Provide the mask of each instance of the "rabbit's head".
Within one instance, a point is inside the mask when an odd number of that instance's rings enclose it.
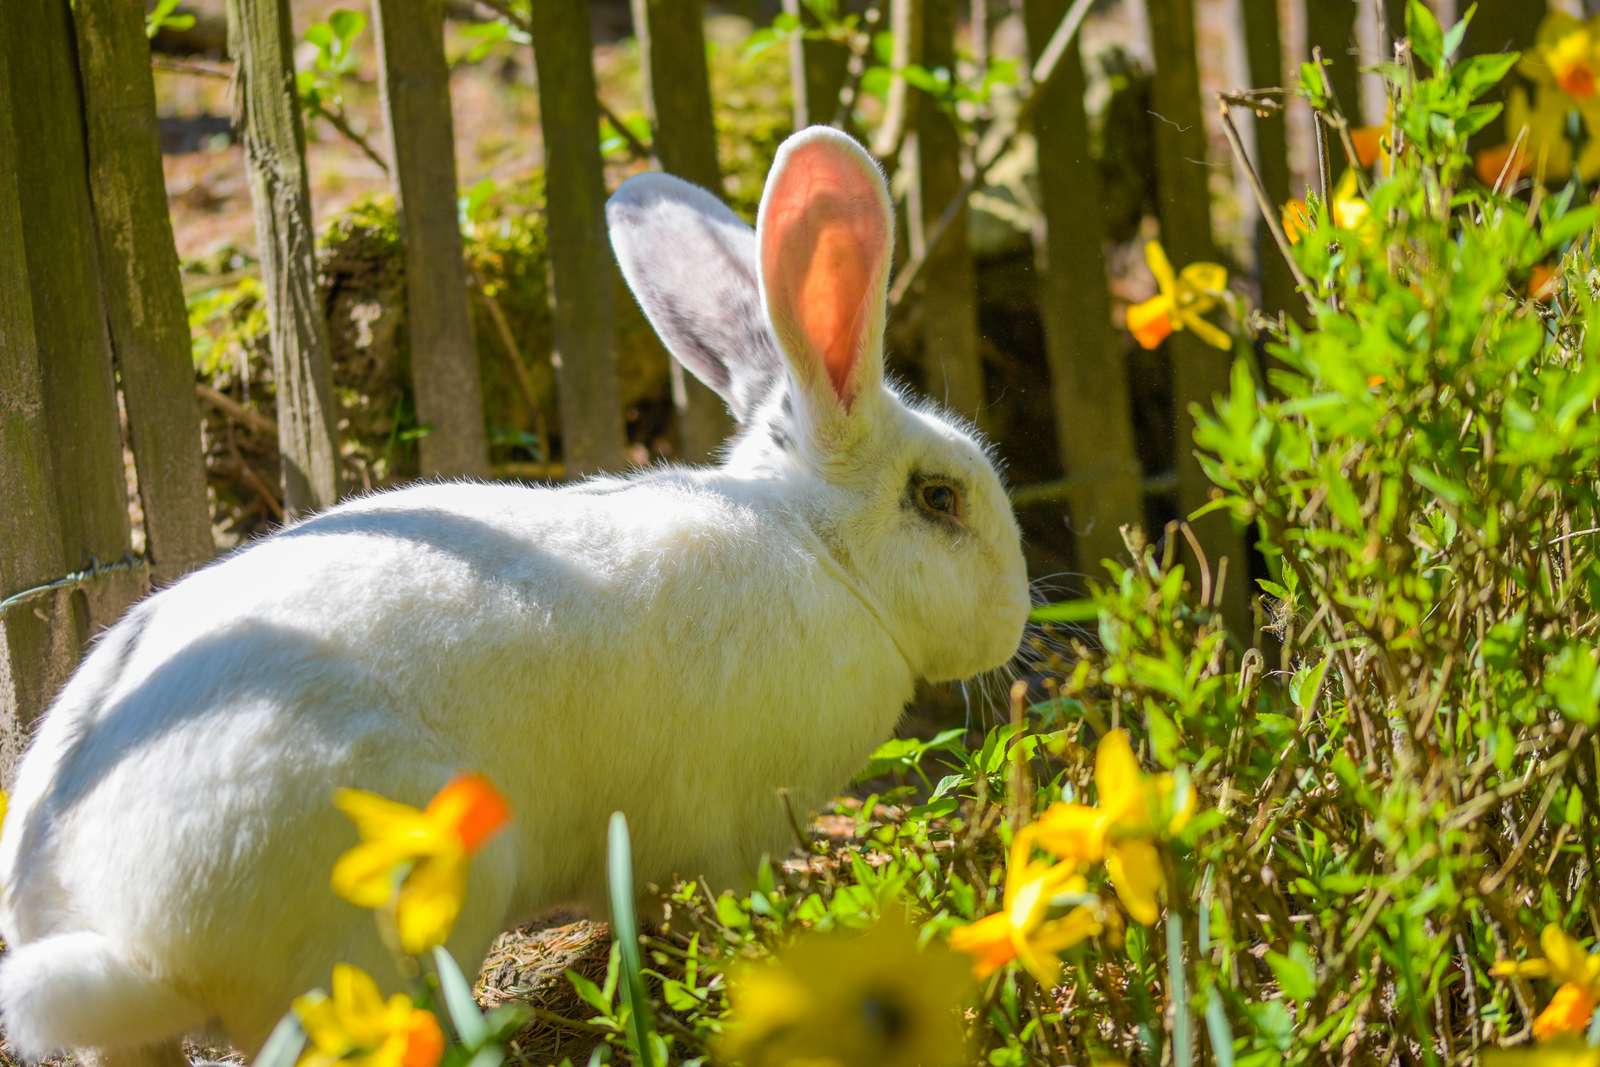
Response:
[[[706,191],[660,173],[626,181],[607,206],[612,242],[629,285],[674,357],[722,397],[740,426],[722,460],[728,473],[777,483],[776,499],[815,535],[844,583],[878,615],[918,676],[931,681],[961,679],[1001,665],[1016,652],[1030,601],[1018,527],[992,458],[971,427],[930,404],[910,402],[884,378],[883,338],[894,223],[888,190],[875,161],[851,138],[827,127],[814,127],[791,136],[780,148],[767,181],[754,231]]]

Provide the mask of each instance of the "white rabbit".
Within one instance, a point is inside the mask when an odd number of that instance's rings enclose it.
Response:
[[[174,1062],[176,1038],[197,1030],[219,1031],[252,1056],[296,994],[326,983],[335,961],[357,963],[392,989],[397,975],[370,916],[330,892],[329,871],[356,833],[329,801],[336,786],[361,787],[419,806],[460,770],[483,771],[510,799],[514,821],[473,860],[468,899],[448,947],[470,973],[500,930],[566,901],[603,909],[605,821],[615,809],[629,817],[640,884],[684,873],[735,884],[789,841],[781,788],[803,809],[827,799],[891,731],[919,680],[958,680],[1003,664],[1018,648],[1030,603],[1017,526],[990,457],[963,424],[905,400],[883,380],[882,342],[892,237],[891,203],[876,163],[846,135],[816,127],[787,139],[775,159],[753,232],[708,193],[661,174],[628,180],[607,206],[614,247],[630,286],[676,358],[724,397],[741,427],[716,468],[666,467],[554,489],[498,484],[428,484],[354,500],[258,541],[141,602],[103,636],[48,712],[21,764],[0,843],[0,1013],[10,1045],[27,1057],[77,1047],[117,1062]]]

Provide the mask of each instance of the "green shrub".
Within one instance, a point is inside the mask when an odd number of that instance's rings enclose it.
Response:
[[[911,905],[926,938],[940,938],[1002,908],[1006,884],[1040,853],[1014,844],[1017,826],[1039,818],[1104,819],[1123,802],[1095,784],[1090,749],[1123,727],[1148,765],[1177,775],[1148,796],[1175,791],[1194,807],[1187,821],[1149,814],[1107,831],[1049,914],[1090,907],[1100,933],[1059,951],[1065,967],[1048,988],[1009,963],[984,979],[968,1023],[987,1063],[1191,1062],[1202,1053],[1218,1063],[1465,1061],[1483,1047],[1522,1039],[1552,997],[1549,982],[1490,974],[1495,961],[1540,956],[1539,932],[1550,925],[1585,943],[1600,932],[1595,866],[1600,832],[1600,669],[1596,657],[1600,365],[1594,360],[1600,281],[1591,246],[1596,209],[1578,204],[1577,188],[1499,193],[1472,177],[1467,142],[1495,114],[1480,99],[1511,67],[1506,57],[1445,58],[1460,37],[1411,4],[1413,60],[1387,71],[1395,95],[1393,156],[1336,207],[1314,198],[1293,254],[1310,287],[1306,318],[1274,325],[1260,363],[1241,337],[1230,392],[1197,419],[1196,444],[1217,487],[1214,502],[1256,533],[1271,576],[1259,583],[1266,625],[1258,634],[1229,633],[1212,605],[1219,562],[1179,557],[1181,529],[1152,545],[1130,538],[1131,562],[1111,562],[1089,605],[1056,610],[1055,617],[1094,616],[1095,634],[1048,663],[1042,694],[1017,692],[1014,718],[971,749],[959,730],[925,742],[893,741],[869,770],[880,792],[837,813],[839,837],[810,843],[807,861],[763,865],[754,893],[716,897],[692,882],[667,892],[668,927],[648,942],[679,1054],[699,1055],[742,1015],[707,958],[777,954],[804,929],[865,928],[896,901]],[[1123,915],[1130,867],[1102,864],[1121,842],[1157,847],[1167,911],[1150,927]],[[1530,297],[1530,281],[1559,262],[1554,293]]]

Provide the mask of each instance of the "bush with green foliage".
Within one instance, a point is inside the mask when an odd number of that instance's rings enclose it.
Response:
[[[982,981],[966,1015],[978,1061],[999,1065],[1120,1060],[1147,1063],[1467,1062],[1480,1048],[1524,1040],[1552,996],[1549,983],[1490,973],[1495,961],[1537,956],[1540,929],[1553,925],[1583,943],[1600,934],[1600,768],[1595,539],[1600,536],[1599,275],[1592,248],[1596,209],[1579,205],[1580,188],[1493,190],[1472,177],[1467,142],[1496,112],[1482,97],[1511,67],[1504,56],[1450,60],[1462,36],[1411,3],[1408,61],[1385,69],[1394,101],[1392,160],[1360,178],[1363,211],[1338,213],[1315,197],[1293,254],[1309,285],[1307,313],[1273,325],[1261,360],[1241,335],[1229,393],[1199,416],[1195,440],[1216,487],[1213,503],[1256,531],[1271,577],[1259,583],[1266,624],[1258,634],[1229,633],[1214,606],[1220,564],[1181,554],[1181,528],[1152,545],[1130,537],[1131,562],[1110,562],[1088,605],[1057,607],[1053,617],[1094,619],[1067,656],[1045,655],[1012,719],[969,748],[964,730],[887,744],[869,771],[876,793],[837,812],[854,822],[843,842],[807,839],[807,856],[763,865],[752,893],[715,896],[695,882],[665,889],[666,926],[645,939],[645,964],[664,1015],[656,1040],[689,1063],[709,1054],[749,1009],[727,995],[728,960],[785,954],[810,929],[870,927],[886,908],[909,907],[928,941],[1000,910],[1015,829],[1058,804],[1096,797],[1090,749],[1113,729],[1129,729],[1147,767],[1176,771],[1195,813],[1159,841],[1167,911],[1154,926],[1123,918],[1099,866],[1055,901],[1055,913],[1092,903],[1102,911],[1101,933],[1061,952],[1065,967],[1049,989],[1012,964]],[[620,1055],[632,1054],[614,981],[579,987]],[[1530,278],[1558,263],[1553,293],[1530,295]],[[880,1027],[882,1063],[899,1063],[894,1027]]]

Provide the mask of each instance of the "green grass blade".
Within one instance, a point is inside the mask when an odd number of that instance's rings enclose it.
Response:
[[[306,1036],[295,1015],[291,1013],[283,1017],[270,1034],[255,1062],[254,1067],[294,1067],[306,1042]]]
[[[472,995],[471,987],[453,958],[442,945],[433,949],[433,957],[442,997],[450,1019],[463,1045],[470,1050],[477,1050],[488,1037],[488,1027]]]
[[[1169,992],[1173,1007],[1173,1067],[1192,1067],[1191,1024],[1185,969],[1183,963],[1183,939],[1181,919],[1175,911],[1169,910],[1166,920],[1167,959]]]
[[[613,936],[620,950],[623,973],[622,991],[629,1008],[638,1059],[645,1067],[654,1067],[654,1059],[650,1008],[643,981],[637,922],[635,915],[630,837],[625,817],[621,812],[614,812],[610,820],[608,838],[608,876]]]

